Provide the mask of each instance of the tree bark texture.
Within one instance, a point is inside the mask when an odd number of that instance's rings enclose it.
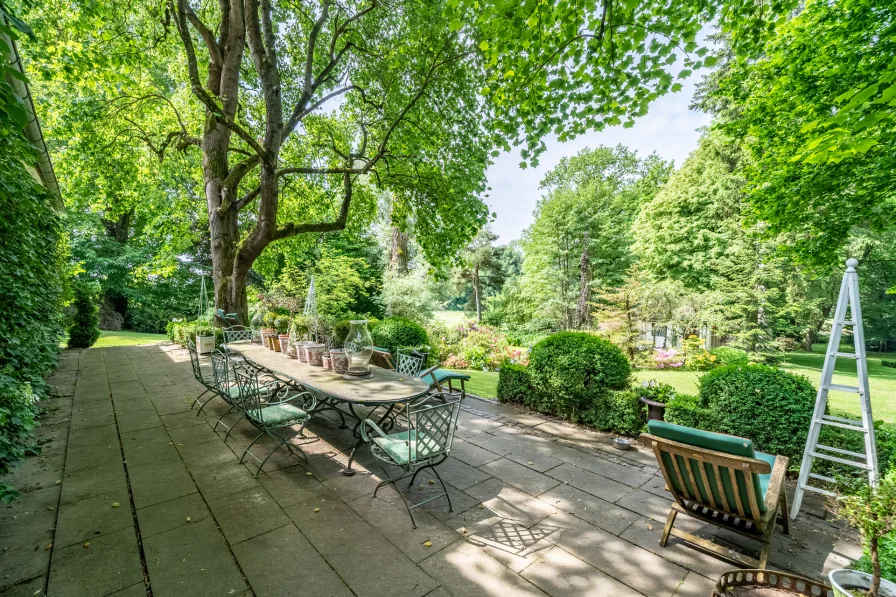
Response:
[[[579,295],[576,308],[576,318],[575,327],[581,329],[587,326],[590,321],[589,307],[590,299],[590,271],[589,262],[590,258],[588,248],[588,237],[586,232],[583,241],[583,249],[580,260],[579,269],[580,274],[579,291]]]

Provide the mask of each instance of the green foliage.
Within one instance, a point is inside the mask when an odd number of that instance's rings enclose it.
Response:
[[[534,391],[526,402],[527,406],[538,411],[568,417],[575,420],[581,417],[607,390],[627,388],[631,371],[628,361],[619,349],[611,343],[591,334],[580,332],[562,332],[553,335],[535,345],[531,351],[529,369]]]
[[[532,392],[531,382],[528,369],[524,366],[507,362],[503,362],[500,367],[497,388],[497,397],[499,401],[512,403],[523,404]]]
[[[614,390],[603,392],[597,395],[590,409],[584,413],[583,418],[586,423],[598,429],[633,436],[637,435],[644,430],[647,420],[647,411],[646,406],[639,399],[641,393],[637,388],[618,391]]]
[[[702,402],[699,396],[677,393],[666,405],[664,413],[664,419],[668,422],[689,427],[701,429],[706,428],[705,423],[710,417],[710,411],[706,408],[702,406]]]
[[[883,359],[881,361],[882,366],[890,368],[896,368],[896,361]]]
[[[879,544],[879,555],[881,567],[881,577],[891,582],[896,583],[896,533],[891,533],[882,537]],[[854,563],[853,568],[860,571],[868,573],[872,573],[872,564],[867,548],[861,558]]]
[[[672,385],[654,380],[649,380],[641,383],[636,389],[639,396],[644,397],[650,400],[661,403],[666,404],[675,398],[676,394],[676,390]]]
[[[881,421],[875,421],[874,425],[878,464],[879,469],[883,475],[891,470],[896,470],[896,427],[885,424]],[[852,431],[834,427],[824,426],[821,430],[819,440],[820,444],[859,453],[864,453],[864,437]],[[827,476],[835,478],[844,477],[857,477],[867,478],[862,472],[855,468],[828,461],[817,459],[813,465],[813,470]]]
[[[351,326],[350,320],[341,320],[332,325],[331,334],[334,348],[339,348],[343,347],[345,339],[348,336]]]
[[[223,331],[221,328],[213,327],[203,322],[194,320],[192,321],[175,321],[169,322],[166,328],[166,333],[171,341],[186,348],[188,340],[192,340],[195,344],[197,333],[204,336],[214,335],[216,344],[223,344]]]
[[[717,357],[717,361],[718,365],[747,365],[749,360],[747,352],[743,350],[731,347],[721,346],[709,350],[709,353]]]
[[[98,308],[96,302],[96,295],[93,289],[87,284],[82,282],[76,284],[74,290],[74,301],[75,313],[73,323],[69,330],[68,348],[88,348],[94,344],[99,337],[100,333],[98,325]]]
[[[402,317],[423,324],[433,319],[433,314],[438,305],[425,271],[421,269],[403,275],[393,272],[386,272],[383,282],[382,293],[382,300],[385,312],[388,317]]]
[[[730,365],[709,371],[700,378],[700,393],[701,405],[709,411],[708,421],[701,421],[703,427],[711,430],[747,438],[753,441],[755,448],[763,452],[788,456],[793,464],[798,464],[804,448],[816,397],[816,390],[805,377],[799,376],[764,365],[750,365],[744,366]]]
[[[426,330],[416,322],[405,318],[397,317],[391,317],[378,322],[372,327],[371,334],[374,345],[386,349],[395,355],[398,348],[414,348],[428,345],[429,340]]]
[[[882,0],[839,0],[832,2],[806,2],[793,18],[780,23],[757,56],[737,56],[725,66],[711,95],[724,107],[720,115],[725,129],[743,144],[751,158],[746,166],[751,217],[763,223],[771,234],[790,232],[793,245],[803,261],[817,265],[836,263],[856,226],[880,231],[893,223],[893,196],[890,172],[896,167],[896,130],[893,125],[896,108],[894,57],[896,45],[891,26],[896,14],[893,3]]]
[[[857,480],[847,488],[847,492],[829,500],[826,506],[834,515],[846,521],[861,533],[872,556],[871,561],[879,554],[881,539],[896,530],[896,470],[892,470],[879,479],[876,487],[870,486],[866,480]],[[882,570],[872,568],[872,587],[875,586],[881,575]],[[869,592],[870,597],[877,597],[873,592]],[[893,567],[891,561],[887,568]]]
[[[31,432],[35,425],[36,405],[37,398],[28,382],[19,381],[7,374],[8,370],[0,372],[0,479],[6,476],[21,462],[31,445]],[[8,484],[0,480],[0,497],[6,504],[17,496],[18,492]]]

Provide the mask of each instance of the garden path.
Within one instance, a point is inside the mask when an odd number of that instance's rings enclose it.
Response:
[[[189,405],[202,388],[193,380],[187,352],[170,344],[66,351],[51,382],[56,390],[37,435],[44,448],[9,480],[23,490],[20,500],[0,509],[0,595],[102,596],[279,595],[350,596],[425,596],[594,595],[666,597],[708,597],[719,574],[731,566],[672,539],[665,549],[657,544],[670,501],[649,451],[614,451],[606,436],[492,402],[468,399],[461,414],[453,455],[441,468],[456,509],[451,513],[442,499],[417,510],[418,529],[414,531],[394,489],[371,495],[378,478],[366,449],[357,462],[358,476],[340,475],[352,436],[321,415],[309,427],[310,440],[296,439],[310,456],[307,467],[285,453],[274,456],[258,479],[236,459],[252,437],[250,426],[239,424],[227,444],[211,426],[224,404],[212,404],[198,417]],[[777,532],[770,566],[817,577],[858,557],[860,548],[822,518],[818,502],[810,502],[788,536]],[[427,478],[413,489],[415,499],[434,489]],[[718,542],[732,541],[732,537],[717,535]],[[681,522],[696,531],[700,524]]]

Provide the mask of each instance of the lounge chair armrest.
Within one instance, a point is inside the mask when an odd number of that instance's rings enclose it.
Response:
[[[360,423],[360,431],[363,441],[368,443],[372,440],[368,434],[367,428],[369,427],[377,434],[381,437],[387,437],[387,435],[372,419],[366,419]]]
[[[771,511],[777,503],[780,497],[780,493],[783,489],[784,482],[789,464],[789,458],[781,455],[776,455],[774,464],[769,481],[767,493],[764,499],[768,509]]]

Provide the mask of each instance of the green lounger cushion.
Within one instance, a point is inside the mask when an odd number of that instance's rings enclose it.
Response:
[[[436,380],[440,383],[447,380],[461,380],[468,381],[471,379],[469,375],[455,371],[436,369],[436,370],[422,377],[426,381],[432,381],[432,375],[435,375]]]
[[[267,406],[259,410],[254,410],[247,413],[251,418],[257,421],[263,421],[267,425],[280,425],[295,422],[301,422],[308,418],[307,413],[302,409],[293,405],[287,404],[279,404]]]
[[[648,429],[652,435],[681,443],[732,455],[760,459],[774,466],[775,456],[754,451],[752,441],[745,438],[701,430],[655,420],[649,420]],[[731,473],[733,472],[745,514],[752,517],[748,492],[751,488],[755,493],[757,505],[761,513],[767,512],[764,497],[769,484],[771,474],[752,474],[753,480],[748,486],[742,471],[733,471],[725,467],[720,467],[723,488],[730,512],[736,512],[736,502],[731,483]],[[683,457],[679,456],[676,461],[689,494],[700,495],[705,504],[710,502],[696,460],[690,460],[697,488],[693,488],[687,473],[687,468]],[[714,501],[720,508],[723,504],[713,468],[709,463],[703,463]],[[663,452],[662,457],[667,469],[674,470],[670,455]],[[675,492],[682,493],[677,479],[673,479]]]

